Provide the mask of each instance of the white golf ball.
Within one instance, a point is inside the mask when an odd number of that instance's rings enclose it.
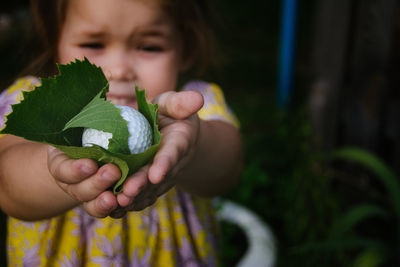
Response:
[[[141,113],[135,109],[127,106],[117,106],[121,111],[121,115],[123,119],[127,121],[128,130],[130,135],[128,139],[128,143],[131,154],[137,154],[145,151],[152,145],[153,141],[153,132],[151,127],[149,123],[145,117]],[[110,133],[90,128],[85,128],[82,137],[82,146],[88,147],[94,144],[98,145],[104,148],[104,149],[108,149],[109,141],[112,137],[112,133]]]

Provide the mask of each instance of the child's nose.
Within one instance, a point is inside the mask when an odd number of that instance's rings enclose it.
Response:
[[[107,70],[105,72],[107,79],[112,80],[116,80],[131,81],[135,79],[135,73],[133,65],[129,58],[125,55],[121,54],[117,56],[116,56],[108,66]]]

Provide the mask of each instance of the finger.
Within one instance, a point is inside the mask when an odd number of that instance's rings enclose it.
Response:
[[[85,178],[93,174],[97,171],[98,167],[94,161],[90,159],[84,159],[74,160],[70,158],[63,152],[49,145],[48,152],[48,168],[51,174],[59,181],[64,183],[69,184],[77,183],[81,181]]]
[[[67,188],[68,193],[74,197],[78,200],[82,202],[86,202],[94,199],[104,191],[105,191],[117,181],[121,177],[121,173],[119,169],[116,165],[112,164],[106,164],[100,168],[97,173],[93,175],[79,183],[70,185]]]
[[[148,177],[149,175],[149,181],[153,184],[157,184],[161,182],[164,178],[168,172],[175,161],[175,160],[170,157],[171,156],[163,155],[163,154],[154,159],[152,166],[150,167]]]
[[[181,131],[174,131],[164,136],[164,140],[161,147],[159,151],[154,158],[153,162],[149,170],[148,177],[150,182],[154,184],[161,182],[169,171],[171,170],[172,166],[175,166],[180,158],[184,157],[188,150],[189,145],[189,140],[185,132]]]
[[[117,195],[117,199],[120,206],[125,207],[131,204],[133,200],[133,198],[141,192],[141,191],[146,185],[148,181],[148,171],[149,167],[150,166],[146,165],[126,180],[123,187],[123,191],[119,194]]]
[[[194,114],[200,110],[204,103],[203,97],[200,93],[192,91],[186,91],[182,92],[168,92],[164,93],[157,97],[155,101],[158,105],[160,114],[162,114],[175,119],[184,119]]]
[[[118,207],[118,204],[116,198],[112,192],[110,191],[106,191],[102,193],[99,196],[93,200],[84,203],[84,207],[87,213],[92,216],[95,217],[99,218],[103,218],[107,216],[114,210]]]
[[[131,205],[134,199],[134,197],[129,197],[125,195],[122,193],[121,193],[117,195],[117,200],[118,204],[122,207],[126,207],[130,205],[130,203]]]

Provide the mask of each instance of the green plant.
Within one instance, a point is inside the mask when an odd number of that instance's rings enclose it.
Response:
[[[259,215],[272,229],[277,240],[278,261],[276,266],[298,266],[299,262],[303,263],[308,262],[308,266],[315,266],[319,261],[320,256],[313,253],[293,254],[290,248],[301,244],[318,240],[324,237],[327,228],[337,213],[337,201],[330,187],[331,181],[330,177],[318,170],[317,155],[312,149],[308,142],[311,134],[306,111],[297,109],[293,111],[284,112],[275,108],[272,97],[259,97],[258,95],[249,93],[249,97],[229,103],[241,103],[237,107],[233,105],[242,123],[242,128],[245,144],[246,162],[242,180],[238,187],[225,197],[237,203],[244,205]],[[225,234],[222,248],[228,252],[237,250],[236,243],[224,241],[229,240],[242,240],[240,229],[233,229]],[[233,253],[225,253],[225,259],[229,260]],[[260,116],[253,116],[256,112]],[[260,123],[260,117],[264,120]]]
[[[357,148],[343,148],[332,153],[329,159],[344,161],[348,163],[352,163],[353,168],[362,168],[368,172],[378,183],[381,187],[379,196],[371,199],[366,203],[359,203],[355,205],[336,218],[327,232],[326,240],[308,243],[295,249],[297,253],[303,253],[309,251],[324,253],[327,260],[344,253],[351,256],[351,266],[391,266],[400,264],[398,253],[400,246],[400,187],[399,178],[380,158],[365,150]]]

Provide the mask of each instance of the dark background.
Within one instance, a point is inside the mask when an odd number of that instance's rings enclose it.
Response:
[[[400,262],[398,253],[400,246],[400,207],[398,178],[400,154],[398,73],[399,17],[398,1],[342,0],[299,1],[294,64],[293,89],[288,106],[278,108],[277,101],[282,1],[255,1],[219,0],[215,4],[217,14],[215,28],[224,60],[222,67],[210,69],[203,77],[221,85],[225,92],[228,103],[240,119],[245,148],[245,166],[242,182],[232,192],[222,197],[238,203],[257,213],[271,228],[277,240],[277,266],[397,266]],[[11,14],[10,27],[0,28],[0,85],[3,89],[10,84],[26,63],[29,47],[25,41],[23,27],[27,22],[25,9],[27,0],[0,4],[0,14]],[[222,221],[222,266],[233,266],[245,252],[247,242],[243,232],[236,226]],[[4,241],[6,227],[3,215],[0,229]],[[343,147],[352,147],[343,153]]]

